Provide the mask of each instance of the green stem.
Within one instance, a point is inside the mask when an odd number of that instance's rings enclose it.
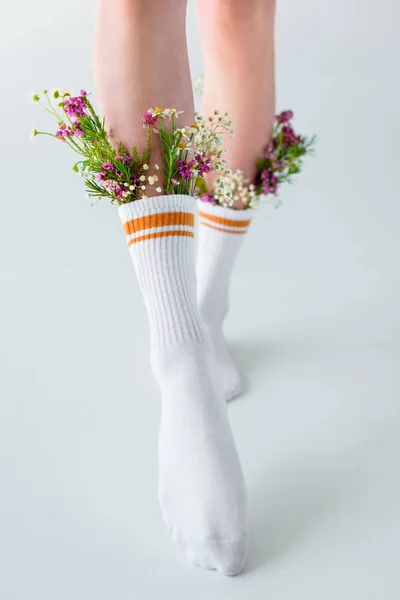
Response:
[[[36,103],[40,106],[51,115],[56,117],[58,121],[62,121],[64,120],[60,119],[58,115],[54,111],[49,109],[43,104],[40,101]]]
[[[36,131],[36,135],[46,135],[52,137],[56,139],[61,139],[56,136],[56,135],[46,132]]]
[[[45,94],[46,98],[51,110],[52,110],[54,115],[60,120],[63,120],[62,117],[60,117],[54,108],[54,107],[49,98],[48,93],[46,90]],[[68,115],[66,115],[68,119],[69,119]]]

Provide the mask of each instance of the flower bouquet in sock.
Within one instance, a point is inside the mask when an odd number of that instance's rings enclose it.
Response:
[[[190,126],[178,127],[176,122],[181,113],[175,109],[147,109],[142,117],[143,127],[147,128],[147,146],[141,154],[135,145],[130,148],[114,143],[84,90],[77,97],[55,91],[51,96],[46,90],[42,95],[35,95],[34,100],[57,119],[59,128],[53,133],[34,131],[34,135],[47,134],[70,146],[81,158],[74,168],[82,173],[89,197],[107,198],[116,204],[148,315],[151,345],[151,366],[160,389],[163,407],[159,435],[159,501],[166,526],[191,562],[230,575],[238,574],[243,567],[247,551],[246,486],[228,418],[223,394],[209,340],[201,320],[197,303],[194,252],[194,228],[196,204],[191,197],[200,179],[207,173],[219,173],[225,177],[230,174],[222,157],[222,136],[231,132],[229,119],[215,115],[207,123],[198,115]],[[155,164],[151,156],[153,142],[161,148],[161,165]],[[127,321],[135,311],[126,309]]]
[[[129,148],[121,143],[113,143],[106,128],[105,121],[99,117],[90,101],[87,93],[83,90],[76,96],[57,90],[50,93],[45,89],[41,94],[34,94],[31,99],[58,120],[58,126],[55,132],[33,130],[33,136],[44,135],[50,136],[68,145],[81,159],[72,167],[83,176],[88,197],[106,198],[119,206],[140,199],[146,199],[150,196],[175,194],[194,195],[198,180],[208,173],[216,173],[222,176],[216,180],[215,189],[219,198],[225,189],[221,178],[231,175],[222,156],[224,151],[222,145],[223,135],[232,135],[231,124],[227,117],[211,117],[208,122],[196,113],[194,124],[178,128],[177,120],[182,111],[172,108],[151,108],[145,111],[142,117],[143,127],[147,129],[147,147],[141,154],[135,145]],[[162,165],[150,163],[152,146],[158,138],[161,147]]]
[[[285,182],[292,183],[293,177],[301,171],[304,156],[313,152],[316,140],[315,136],[309,137],[298,135],[295,131],[292,124],[293,112],[288,109],[275,116],[275,122],[271,142],[264,148],[264,154],[257,162],[257,172],[254,184],[244,177],[243,171],[238,170],[220,179],[213,193],[207,193],[203,188],[202,200],[217,205],[229,207],[237,203],[244,209],[256,208],[260,197],[273,196],[276,206],[279,206],[278,192],[280,185]]]

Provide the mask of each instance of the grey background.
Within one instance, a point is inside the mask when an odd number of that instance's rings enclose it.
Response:
[[[58,85],[93,89],[91,59],[93,7],[89,2],[23,1],[3,4],[0,35],[2,86],[0,255],[1,259],[0,550],[0,596],[6,600],[216,599],[269,598],[276,600],[398,599],[400,591],[398,572],[400,521],[399,309],[399,201],[397,188],[399,81],[398,4],[390,0],[370,4],[356,0],[279,2],[277,26],[277,108],[294,108],[298,131],[319,134],[318,150],[294,186],[282,190],[283,208],[262,207],[256,216],[235,273],[227,334],[244,378],[246,394],[228,408],[247,477],[250,497],[251,545],[248,565],[242,577],[231,579],[187,565],[170,541],[158,511],[156,445],[160,399],[149,369],[147,327],[144,310],[115,208],[104,203],[91,207],[84,197],[82,182],[70,169],[73,159],[67,149],[43,138],[28,142],[31,125],[48,125],[47,117],[27,102],[29,90]],[[201,71],[201,55],[193,8],[190,3],[188,37],[193,71]]]

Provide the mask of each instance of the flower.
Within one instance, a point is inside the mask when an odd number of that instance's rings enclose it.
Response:
[[[73,117],[84,116],[86,113],[86,96],[84,95],[74,97],[69,97],[65,98],[63,104],[64,110],[68,116]]]
[[[121,162],[125,164],[130,164],[131,162],[131,157],[127,155],[116,155],[115,158],[116,160]]]
[[[275,120],[278,123],[286,123],[292,119],[294,115],[293,111],[289,110],[284,110],[286,111],[282,111],[280,114],[276,115]]]
[[[296,135],[292,126],[290,125],[284,125],[282,128],[283,139],[282,141],[283,145],[287,148],[294,145],[299,143],[301,141],[300,137]]]
[[[177,117],[185,111],[179,111],[175,108],[169,108],[164,110],[164,114],[167,116],[172,116]]]
[[[114,171],[115,169],[114,165],[110,162],[105,162],[107,163],[102,163],[102,169],[104,169],[106,171]]]
[[[263,193],[265,196],[269,194],[276,194],[278,190],[278,179],[276,175],[270,170],[264,169],[261,174],[261,184]]]
[[[148,164],[143,164],[143,170],[148,170],[149,168]]]
[[[208,173],[213,171],[212,167],[210,166],[211,164],[211,157],[206,158],[206,153],[204,152],[201,154],[196,154],[195,158],[196,164],[196,168],[200,177],[203,177],[205,173]]]
[[[217,203],[213,194],[205,194],[201,196],[200,195],[200,200],[204,202],[207,202],[213,205],[216,205]]]
[[[121,198],[123,194],[123,191],[121,186],[117,185],[118,186],[115,186],[114,190],[116,198]]]
[[[80,124],[79,122],[80,121],[76,122],[75,121],[73,130],[74,132],[74,136],[79,137],[81,137],[85,135],[85,133]]]
[[[177,160],[178,167],[178,171],[182,178],[189,182],[192,177],[193,173],[193,171],[192,173],[195,163],[194,159],[193,161],[188,162],[182,159]]]
[[[36,103],[40,101],[40,95],[38,93],[34,92],[31,95],[31,100]]]
[[[55,136],[63,141],[64,141],[68,138],[73,136],[74,134],[72,127],[68,126],[64,122],[59,125],[59,129],[56,131]]]
[[[38,134],[38,130],[37,132],[36,128],[33,128],[32,132],[31,133],[31,138],[36,137]]]
[[[144,126],[150,126],[152,127],[156,125],[158,121],[158,118],[148,110],[143,113],[142,119],[143,125]]]
[[[162,191],[162,189],[160,186],[156,188],[156,191],[159,193],[163,192]]]

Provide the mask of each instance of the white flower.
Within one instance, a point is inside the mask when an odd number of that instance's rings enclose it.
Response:
[[[156,190],[158,193],[162,192],[162,188],[160,186],[156,188]]]
[[[158,169],[160,168],[158,164],[155,164],[154,166],[156,170],[160,170]]]
[[[148,170],[149,168],[150,167],[146,164],[143,165],[143,170]]]
[[[170,111],[170,115],[173,116],[178,117],[179,115],[184,113],[183,109],[182,111],[178,111],[178,110],[173,108],[171,109],[166,109]]]
[[[143,174],[142,176],[140,176],[139,180],[143,182],[147,179],[146,178]]]
[[[142,190],[146,190],[146,186],[144,185],[142,185],[141,188]]]
[[[152,114],[152,116],[156,116],[162,118],[165,116],[163,109],[156,107],[155,109],[151,108],[148,109],[148,112]]]
[[[29,94],[29,96],[30,100],[34,103],[40,102],[41,98],[40,99],[40,94],[34,91]]]
[[[156,181],[155,176],[149,176],[148,179],[148,183],[151,185],[153,185],[155,182]]]

